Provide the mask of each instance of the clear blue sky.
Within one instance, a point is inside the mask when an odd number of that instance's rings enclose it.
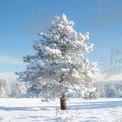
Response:
[[[89,55],[90,61],[94,61],[98,62],[103,57],[107,58],[107,62],[110,57],[111,48],[115,48],[121,50],[122,48],[122,0],[116,0],[118,1],[112,0],[70,0],[1,0],[0,3],[0,61],[0,72],[10,72],[23,71],[24,67],[19,60],[21,61],[23,57],[29,54],[34,54],[35,52],[32,47],[33,41],[38,38],[37,33],[44,30],[44,27],[48,27],[52,20],[55,15],[61,16],[63,13],[67,15],[68,19],[74,21],[75,25],[74,27],[76,31],[81,33],[90,32],[90,38],[89,42],[95,44],[94,51]],[[102,66],[98,64],[98,68],[102,68]]]

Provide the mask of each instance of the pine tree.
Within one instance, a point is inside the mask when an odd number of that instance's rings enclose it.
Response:
[[[98,82],[95,84],[96,90],[99,94],[100,96],[101,97],[106,97],[107,86],[106,86],[104,82]]]
[[[11,92],[12,90],[11,97],[23,97],[23,96],[26,92],[26,88],[25,84],[18,82],[16,83],[14,83],[13,87],[12,85],[12,89]]]
[[[5,97],[10,97],[11,91],[10,83],[8,81],[4,80],[1,79],[0,82],[0,97],[7,98]]]
[[[25,71],[18,73],[19,77],[19,81],[29,82],[31,86],[28,90],[29,93],[37,97],[42,97],[46,98],[53,97],[58,97],[62,95],[62,94],[66,94],[66,95],[72,91],[79,91],[84,85],[84,83],[92,83],[95,79],[95,74],[97,70],[96,65],[96,63],[89,63],[89,60],[86,58],[84,58],[84,55],[89,53],[89,52],[93,50],[93,44],[85,43],[84,42],[84,41],[89,39],[89,32],[88,32],[83,35],[82,33],[78,33],[73,29],[74,23],[73,21],[69,21],[64,13],[61,17],[55,16],[53,21],[52,22],[50,27],[44,32],[39,33],[39,36],[41,36],[40,40],[34,43],[33,48],[38,52],[34,55],[28,55],[23,58],[24,62],[28,63],[28,64]]]
[[[112,82],[108,87],[106,92],[106,96],[109,98],[115,97],[119,97],[118,96],[117,90],[114,84]]]

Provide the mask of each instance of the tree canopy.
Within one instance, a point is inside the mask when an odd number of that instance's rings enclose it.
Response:
[[[36,54],[32,55],[28,55],[23,58],[24,62],[27,62],[28,64],[25,71],[17,73],[19,76],[19,81],[29,82],[31,86],[28,90],[29,93],[31,93],[36,96],[47,97],[55,97],[59,96],[63,93],[67,94],[71,92],[72,91],[78,91],[83,87],[85,83],[92,83],[95,79],[95,74],[97,70],[96,65],[98,64],[94,63],[90,63],[88,59],[84,57],[85,54],[89,54],[89,52],[93,50],[93,44],[88,43],[88,44],[83,42],[86,42],[84,41],[89,39],[89,32],[85,33],[86,34],[78,33],[76,32],[73,27],[74,27],[74,22],[67,19],[66,15],[63,14],[61,17],[57,16],[55,16],[49,28],[44,32],[39,33],[38,35],[41,36],[39,41],[35,42],[34,41],[33,47],[37,52]]]

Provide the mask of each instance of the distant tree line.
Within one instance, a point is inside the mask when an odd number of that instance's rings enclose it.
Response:
[[[109,82],[110,83],[98,82],[95,84],[96,88],[96,92],[100,93],[99,94],[99,97],[104,97],[111,98],[118,97],[122,97],[122,85],[120,84],[111,83]]]
[[[5,80],[0,80],[0,96],[1,98],[14,97],[21,96],[25,94],[26,92],[26,87],[23,83],[17,82],[13,83],[15,84],[11,84],[7,81]]]
[[[4,80],[0,80],[0,98],[16,97],[33,97],[28,95],[30,94],[27,93],[27,88],[30,87],[21,82],[16,82],[12,84],[11,85],[8,81]],[[90,97],[94,96],[93,97],[97,98],[95,97],[102,97],[111,98],[116,97],[114,98],[118,97],[122,97],[122,85],[112,83],[110,84],[102,82],[99,82],[95,83],[96,90],[95,92],[97,93],[90,94],[93,96],[89,96],[90,95],[89,92],[87,96],[81,96],[83,95],[79,93],[77,97]],[[72,93],[70,96],[69,94],[69,97],[73,97]],[[81,91],[82,93],[82,90]]]

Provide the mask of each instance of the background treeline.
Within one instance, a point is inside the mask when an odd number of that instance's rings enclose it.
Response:
[[[28,93],[27,92],[28,85],[21,82],[16,82],[12,83],[12,84],[5,80],[0,80],[0,98],[15,97],[29,97]],[[115,82],[97,82],[93,85],[96,87],[96,91],[99,95],[97,96],[99,97],[113,98],[116,97],[114,98],[122,97],[122,82],[117,82],[117,81]],[[79,97],[81,97],[80,95]]]

